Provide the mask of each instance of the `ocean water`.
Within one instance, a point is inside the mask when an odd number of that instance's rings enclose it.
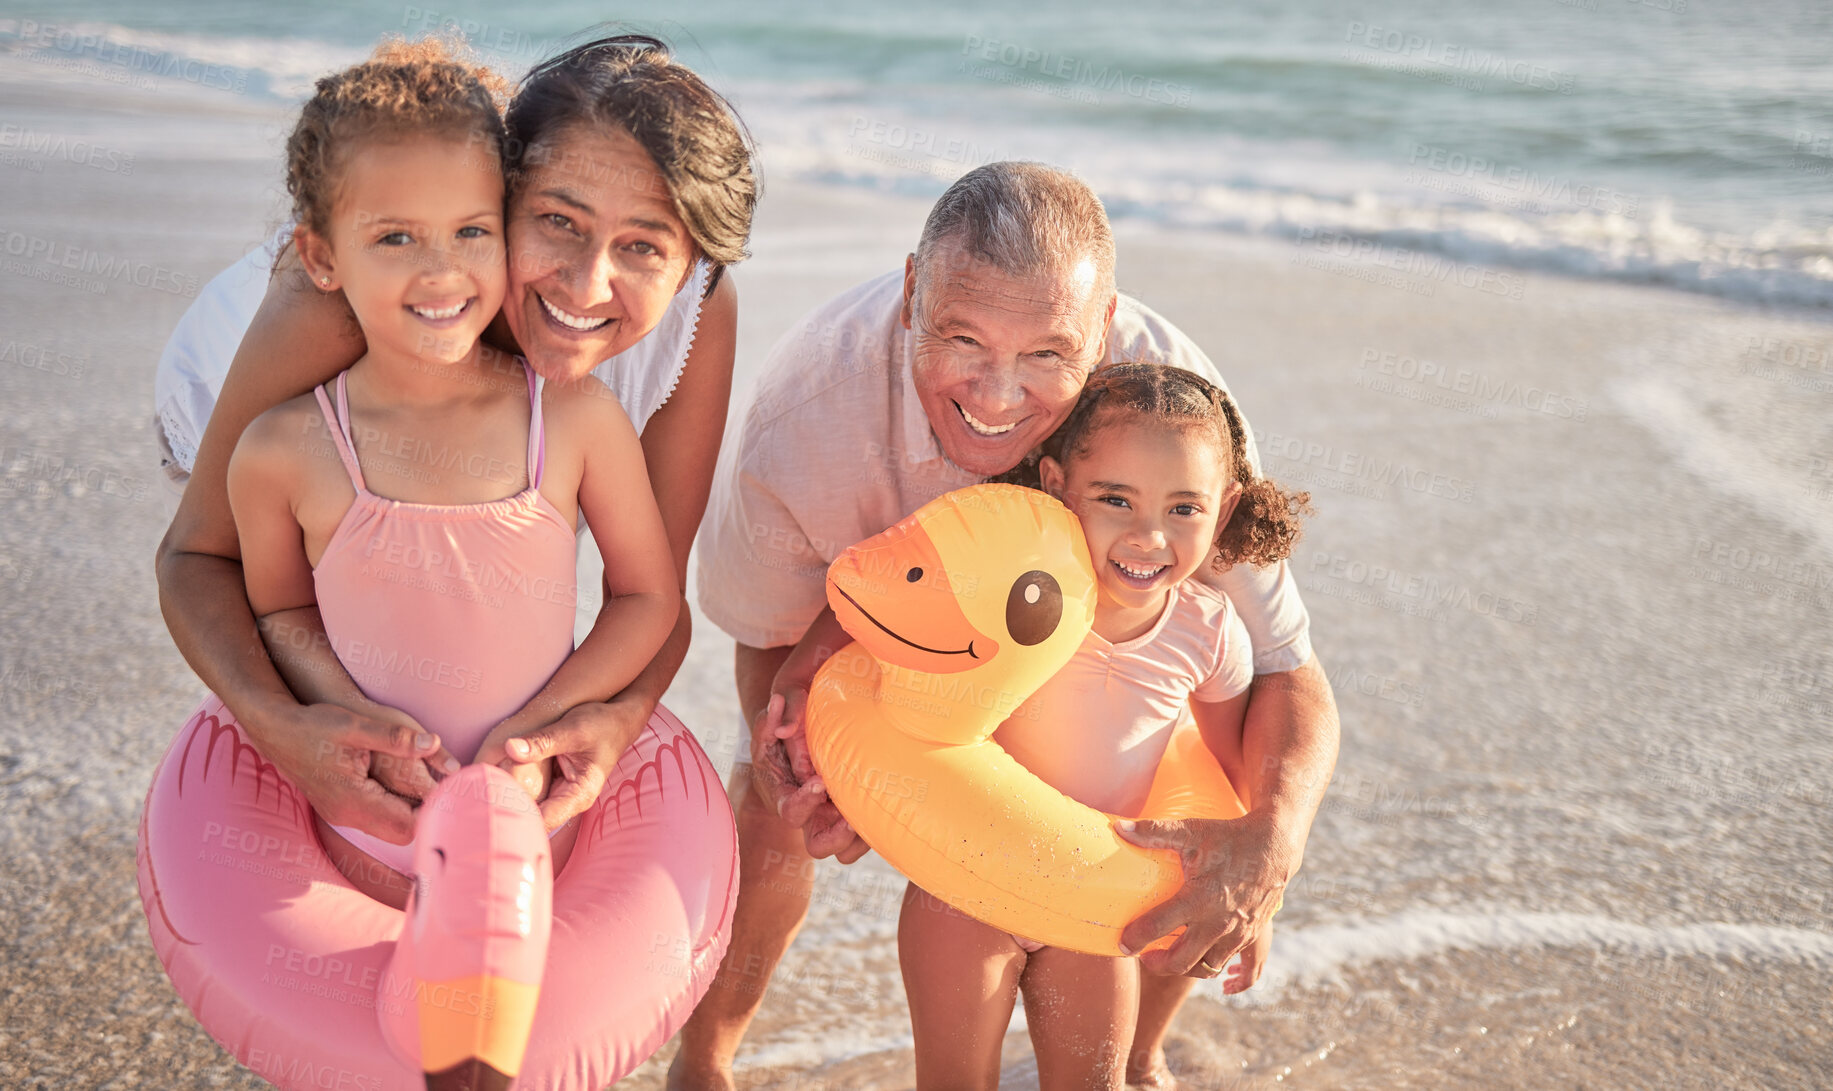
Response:
[[[1137,4],[973,2],[828,6],[748,2],[509,5],[437,0],[436,5],[139,3],[128,0],[0,4],[0,47],[70,66],[103,66],[138,79],[202,79],[258,97],[297,98],[317,75],[357,57],[378,35],[458,27],[484,55],[512,76],[612,13],[621,27],[658,33],[737,103],[759,142],[766,176],[933,194],[966,169],[996,158],[1037,158],[1076,168],[1096,186],[1113,214],[1189,229],[1294,236],[1333,253],[1439,277],[1458,262],[1668,284],[1744,299],[1828,306],[1833,294],[1833,7],[1813,0],[1768,0],[1736,5],[1683,0],[1551,0],[1451,7],[1428,0]]]

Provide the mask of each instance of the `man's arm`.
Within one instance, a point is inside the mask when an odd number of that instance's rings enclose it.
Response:
[[[1136,952],[1181,925],[1187,930],[1170,949],[1141,955],[1142,966],[1159,974],[1213,977],[1264,928],[1301,865],[1310,829],[1333,772],[1338,749],[1339,725],[1335,702],[1323,670],[1314,656],[1296,670],[1256,677],[1243,726],[1241,768],[1227,770],[1237,785],[1245,787],[1249,812],[1233,820],[1141,821],[1117,824],[1120,834],[1141,847],[1176,849],[1182,856],[1186,883],[1175,896],[1133,921],[1122,933],[1123,946]]]
[[[1333,774],[1339,746],[1340,726],[1334,697],[1324,671],[1315,656],[1295,671],[1257,676],[1253,686],[1243,732],[1243,755],[1246,767],[1238,773],[1252,800],[1250,814],[1264,813],[1289,851],[1289,879],[1299,870],[1312,824]]]

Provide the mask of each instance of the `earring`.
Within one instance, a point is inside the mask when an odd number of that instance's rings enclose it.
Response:
[[[325,288],[329,288],[331,282],[328,276],[320,277],[320,285]]]

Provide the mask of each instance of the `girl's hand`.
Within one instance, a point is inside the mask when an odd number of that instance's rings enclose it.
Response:
[[[507,771],[537,804],[549,795],[553,777],[553,762],[549,759],[530,761],[520,761],[510,755],[505,748],[506,743],[545,726],[545,722],[531,717],[525,709],[501,722],[491,730],[481,745],[474,760],[478,763],[493,764]]]
[[[1272,927],[1270,923],[1264,927],[1250,944],[1242,950],[1238,961],[1228,969],[1223,988],[1225,994],[1238,994],[1252,988],[1260,978],[1270,953]]]
[[[386,751],[374,751],[369,755],[368,775],[392,793],[406,797],[417,803],[429,793],[433,785],[461,767],[434,735],[436,744],[432,751],[420,757],[404,758]],[[370,718],[393,728],[395,736],[399,737],[405,732],[411,738],[432,734],[404,711],[385,705],[369,703],[359,710]]]
[[[537,785],[543,794],[536,795],[545,827],[551,832],[590,808],[597,800],[610,772],[646,724],[653,707],[637,699],[616,698],[608,702],[595,702],[577,706],[550,723],[531,726],[511,719],[492,731],[477,754],[477,761],[495,763],[511,772],[524,786]]]

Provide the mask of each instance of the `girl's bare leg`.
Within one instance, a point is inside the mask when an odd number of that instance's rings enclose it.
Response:
[[[379,861],[347,840],[320,817],[313,814],[314,822],[322,845],[330,862],[360,891],[377,901],[396,909],[405,909],[408,894],[414,887],[413,880]],[[578,835],[580,823],[576,817],[550,839],[550,847],[553,854],[553,873],[557,877],[565,866]]]
[[[1045,948],[1031,955],[1021,979],[1030,1034],[1037,1060],[1041,1091],[1097,1090],[1118,1091],[1122,1086],[1139,1006],[1139,971],[1135,960],[1081,954],[1057,948]]]
[[[1168,1091],[1177,1085],[1167,1065],[1163,1049],[1164,1041],[1174,1017],[1196,982],[1194,978],[1157,975],[1140,971],[1139,1010],[1125,1079],[1129,1086],[1154,1091]]]
[[[358,890],[374,899],[395,909],[403,909],[414,884],[411,879],[377,860],[347,840],[315,813],[314,820],[322,844],[329,860]]]
[[[909,883],[899,921],[899,957],[912,1020],[916,1060],[916,1086],[921,1091],[990,1091],[998,1086],[1001,1049],[1027,956],[1009,935],[960,913]]]

